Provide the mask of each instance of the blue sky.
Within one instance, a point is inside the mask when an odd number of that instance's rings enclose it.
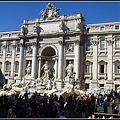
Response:
[[[120,22],[120,2],[92,2],[94,1],[88,2],[81,2],[83,1],[75,2],[66,2],[62,1],[60,2],[56,2],[50,1],[42,2],[34,1],[36,2],[30,1],[32,2],[0,2],[0,32],[4,32],[11,31],[20,30],[20,26],[22,23],[24,19],[29,19],[40,18],[41,16],[40,11],[41,9],[45,9],[48,2],[52,3],[55,7],[60,8],[61,8],[60,13],[60,15],[63,15],[80,13],[84,14],[86,22],[84,23],[87,24],[103,23],[108,22]]]

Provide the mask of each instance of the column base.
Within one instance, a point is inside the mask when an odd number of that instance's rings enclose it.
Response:
[[[56,85],[59,92],[64,86],[64,84],[62,79],[58,79],[56,81]]]
[[[99,85],[98,80],[94,79],[93,81],[92,79],[89,87],[91,89],[95,88],[99,88]]]
[[[110,89],[115,89],[114,82],[113,80],[108,80],[107,79],[105,88]]]

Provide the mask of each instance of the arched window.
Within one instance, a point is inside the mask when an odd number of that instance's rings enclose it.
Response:
[[[90,72],[90,62],[88,61],[86,61],[85,72],[87,74],[91,73]]]
[[[5,66],[5,70],[6,72],[10,72],[11,70],[11,63],[8,61],[6,61]]]
[[[106,65],[107,63],[103,61],[100,61],[99,64],[99,72],[100,74],[104,74],[106,72],[106,68],[107,66]]]
[[[115,48],[120,48],[120,38],[118,37],[116,37],[115,40]]]
[[[12,51],[12,47],[11,42],[8,42],[7,45],[7,52],[11,52]]]
[[[105,49],[105,39],[104,38],[100,38],[100,49]]]
[[[115,64],[115,74],[120,74],[120,61],[116,61]]]
[[[20,43],[18,41],[16,47],[16,52],[20,52]]]

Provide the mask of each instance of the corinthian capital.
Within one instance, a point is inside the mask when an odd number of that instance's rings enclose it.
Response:
[[[97,46],[99,42],[97,39],[92,39],[90,42],[93,44],[91,45]]]
[[[33,42],[32,45],[35,46],[37,45],[37,42]]]
[[[63,41],[61,40],[58,41],[59,45],[63,45]]]
[[[4,50],[5,49],[6,49],[7,46],[5,44],[2,45]]]
[[[113,45],[114,41],[112,39],[108,39],[106,40],[108,45],[111,46],[109,45]]]

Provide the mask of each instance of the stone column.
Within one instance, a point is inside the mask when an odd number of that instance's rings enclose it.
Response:
[[[116,68],[115,63],[114,61],[112,66],[113,66],[112,72],[113,70],[113,80],[115,80],[115,66]]]
[[[97,67],[98,65],[98,72],[97,72],[99,76],[100,74],[100,63],[99,61]]]
[[[16,53],[15,49],[16,45],[15,47],[15,41],[13,41],[12,48],[12,56],[11,69],[11,77],[15,78],[14,77],[14,73],[15,65],[15,51]]]
[[[76,73],[75,78],[76,79],[80,79],[80,40],[75,40],[74,49],[74,72]]]
[[[107,72],[107,63],[105,61],[105,75]]]
[[[93,46],[93,80],[97,81],[98,73],[98,43],[97,36],[94,36],[92,40],[91,41],[91,42]]]
[[[58,61],[59,60],[55,59],[55,79],[57,79],[58,75]]]
[[[91,80],[93,76],[92,71],[92,62],[90,62],[90,78]]]
[[[60,90],[61,90],[61,89],[63,86],[63,72],[64,58],[64,50],[63,43],[63,39],[61,36],[60,41],[58,41],[59,45],[59,52],[58,65],[58,79],[56,81],[57,89]],[[55,74],[56,74],[56,73],[55,72]]]
[[[115,61],[112,66],[113,66],[113,70],[112,68],[113,71],[114,76],[115,74]]]
[[[39,63],[38,74],[38,79],[40,79],[41,75],[40,77],[41,73],[41,59],[39,59]]]
[[[63,63],[64,61],[63,70],[63,76],[65,79],[66,73],[66,44],[64,44],[63,48],[64,46],[64,60]]]
[[[64,55],[64,51],[63,47],[64,49],[63,44],[63,40],[59,41],[59,54],[58,67],[58,79],[62,80],[63,78],[63,66],[64,60],[63,62]]]
[[[108,55],[107,62],[108,60],[107,70],[108,80],[112,80],[113,78],[113,44],[112,35],[110,35],[109,37],[108,35],[107,42],[107,49]]]
[[[31,75],[33,79],[34,77],[35,79],[36,75],[37,70],[36,72],[37,59],[37,40],[36,38],[34,43],[33,41],[33,50],[32,63],[32,68]]]
[[[24,54],[23,63],[23,76],[27,75],[26,74],[25,70],[26,68],[26,49],[24,49],[23,53]],[[26,44],[24,44],[24,48],[25,48]]]
[[[92,62],[90,62],[90,75],[92,72]]]
[[[20,44],[20,53],[19,66],[19,70],[18,75],[19,79],[23,80],[22,79],[23,75],[23,66],[24,62],[23,64],[24,60],[24,41],[25,40],[21,39]]]
[[[2,65],[2,73],[5,74],[5,67],[6,55],[6,40],[3,44],[3,52]]]
[[[80,56],[80,77],[83,82],[84,78],[84,65],[85,58],[85,54],[84,50],[85,52],[84,41],[81,39],[83,39],[81,35],[80,42],[80,54],[79,52]]]

